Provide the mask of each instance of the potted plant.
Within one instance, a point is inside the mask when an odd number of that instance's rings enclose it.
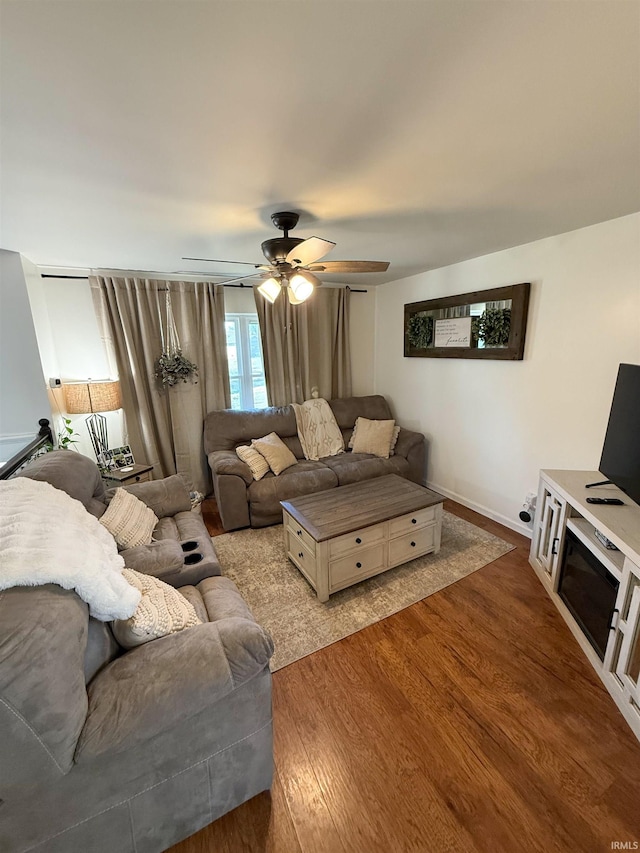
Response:
[[[160,382],[163,388],[172,387],[181,382],[194,381],[198,371],[197,365],[188,359],[181,350],[171,303],[170,292],[166,292],[166,339],[161,321],[160,328],[162,343],[162,352],[155,365],[155,376]]]
[[[197,375],[198,369],[196,365],[183,355],[180,348],[172,352],[164,351],[158,359],[156,363],[155,376],[161,383],[163,387],[171,387],[182,381],[186,383],[189,379],[193,380]]]

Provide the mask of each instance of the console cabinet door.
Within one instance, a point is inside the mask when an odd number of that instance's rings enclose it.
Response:
[[[637,582],[633,585],[625,627],[624,634],[616,667],[616,671],[624,687],[633,699],[640,711],[640,583],[637,578],[633,579]]]
[[[532,548],[532,558],[548,577],[554,590],[557,585],[557,571],[559,563],[567,510],[566,502],[558,496],[547,487],[543,485],[539,497]]]

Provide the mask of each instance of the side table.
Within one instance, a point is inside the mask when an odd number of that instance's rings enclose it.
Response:
[[[102,475],[102,478],[108,488],[114,488],[118,486],[129,485],[139,482],[151,481],[153,478],[153,466],[145,464],[136,464],[129,470],[114,470]]]

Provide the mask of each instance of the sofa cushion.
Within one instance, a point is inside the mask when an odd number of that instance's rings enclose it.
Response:
[[[88,607],[75,592],[50,584],[37,587],[14,587],[0,593],[0,705],[11,724],[11,734],[3,731],[3,744],[12,751],[2,755],[14,781],[60,776],[70,770],[77,741],[83,726],[87,711],[87,697],[83,667],[88,627]]]
[[[190,601],[203,622],[237,617],[249,620],[253,619],[250,609],[242,597],[234,583],[228,578],[221,576],[206,579],[196,586],[181,587],[178,591]]]
[[[249,487],[248,492],[252,515],[255,511],[262,516],[271,515],[275,513],[281,513],[280,501],[332,488],[338,485],[338,480],[333,471],[320,461],[311,461],[303,460],[289,468],[277,477],[270,473],[261,480],[255,482]]]
[[[143,645],[119,657],[96,676],[88,687],[89,710],[75,756],[76,763],[82,765],[109,751],[112,756],[131,750],[180,724],[188,726],[188,720],[215,703],[264,670],[273,652],[273,643],[268,633],[252,620],[233,617],[199,625]]]
[[[395,420],[371,420],[360,417],[356,421],[352,445],[354,452],[372,454],[380,458],[389,459],[391,445],[394,433]]]
[[[274,474],[277,476],[290,467],[296,464],[296,457],[275,432],[273,432],[263,437],[252,441],[251,445],[265,458]]]
[[[333,411],[339,426],[342,430],[353,429],[357,417],[364,417],[371,420],[387,420],[393,417],[389,406],[383,395],[371,395],[369,396],[355,397],[336,399],[328,401]]]
[[[394,473],[407,478],[409,470],[409,464],[406,458],[395,455],[386,460],[369,454],[355,453],[350,451],[339,456],[325,458],[321,461],[334,472],[340,486],[370,479],[387,474]]]
[[[270,469],[269,463],[263,455],[256,449],[248,445],[241,445],[236,448],[236,454],[241,460],[249,466],[254,480],[260,480]]]
[[[389,450],[389,456],[394,455],[396,446],[401,429],[397,424],[394,427]],[[349,438],[346,444],[349,449],[353,449],[357,430],[358,422],[365,419],[358,418]]]
[[[219,450],[235,450],[236,446],[250,443],[252,439],[259,438],[273,431],[282,438],[289,437],[297,437],[295,414],[291,405],[283,407],[272,407],[262,410],[239,411],[227,409],[208,413],[205,420],[204,439],[204,449],[206,454]],[[300,452],[294,455],[302,457],[301,447]]]
[[[191,502],[189,492],[181,475],[176,474],[162,479],[133,484],[123,487],[126,491],[145,503],[155,514],[159,519],[175,515],[177,512],[191,511]],[[106,499],[111,499],[116,490],[108,490]]]
[[[59,450],[44,454],[36,459],[16,475],[47,482],[79,501],[94,515],[98,517],[104,509],[105,488],[97,464],[84,455],[67,450]]]
[[[150,544],[153,532],[158,520],[154,512],[142,501],[122,488],[116,488],[115,493],[106,511],[100,519],[100,523],[113,535],[118,545],[124,548]]]
[[[148,642],[189,628],[201,623],[194,608],[188,600],[172,587],[156,578],[124,568],[123,574],[129,583],[141,592],[141,600],[133,616],[126,620],[114,620],[112,627],[113,633],[119,644],[125,648],[130,649]]]
[[[177,591],[187,599],[194,609],[201,623],[204,623],[210,621],[208,615],[202,596],[197,587],[193,585],[181,586]]]
[[[90,617],[88,621],[88,632],[86,648],[84,658],[84,671],[85,683],[89,683],[94,676],[107,664],[121,653],[121,648],[114,637],[109,624]]]

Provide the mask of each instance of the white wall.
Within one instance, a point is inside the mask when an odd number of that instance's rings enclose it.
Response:
[[[360,292],[352,293],[350,299],[350,330],[352,381],[352,392],[354,396],[362,396],[374,393],[374,372],[376,333],[376,287],[366,287],[367,292]]]
[[[516,529],[527,530],[517,519],[526,491],[536,491],[539,468],[597,469],[619,362],[640,363],[640,214],[635,214],[377,287],[375,389],[389,398],[399,423],[423,431],[428,439],[428,484],[435,489]],[[403,304],[526,281],[532,284],[524,361],[403,358]]]
[[[27,278],[30,302],[44,373],[47,378],[57,377],[65,381],[97,380],[118,378],[110,370],[105,347],[101,338],[87,278],[67,279],[59,278],[43,279],[37,269],[27,261],[25,266],[29,271]],[[61,414],[70,418],[72,428],[77,433],[74,448],[91,458],[95,459],[86,424],[87,415],[66,415],[62,390],[49,393],[54,416],[55,433],[62,429]],[[123,415],[121,410],[106,413],[109,446],[114,447],[122,445],[125,440],[123,432]]]
[[[26,286],[20,254],[0,249],[0,461],[6,461],[18,452],[38,434],[38,419],[51,417]]]
[[[237,287],[225,287],[224,294],[225,313],[245,313],[256,314],[256,308],[254,295],[252,287],[241,288]]]

